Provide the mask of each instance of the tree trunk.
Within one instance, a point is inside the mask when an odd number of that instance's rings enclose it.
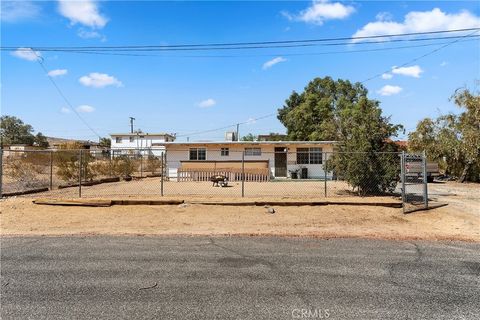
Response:
[[[466,181],[467,175],[470,169],[471,164],[467,162],[465,165],[461,175],[458,180],[458,182],[463,183]]]

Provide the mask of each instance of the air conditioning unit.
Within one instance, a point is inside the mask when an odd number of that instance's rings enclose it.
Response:
[[[226,132],[225,135],[225,141],[236,141],[238,140],[236,134],[236,132]]]

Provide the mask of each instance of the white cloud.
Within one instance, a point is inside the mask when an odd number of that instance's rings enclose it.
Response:
[[[398,86],[386,85],[376,92],[383,96],[389,96],[394,95],[400,93],[403,89],[400,87]]]
[[[450,30],[472,28],[480,27],[480,17],[476,16],[468,11],[464,10],[457,13],[448,14],[442,11],[438,8],[435,8],[430,11],[412,11],[405,15],[403,22],[396,22],[388,20],[382,20],[383,16],[381,14],[378,21],[368,23],[354,33],[353,37],[363,37],[381,35],[406,33],[425,32],[444,30]],[[353,41],[362,41],[361,39]]]
[[[95,111],[95,108],[91,106],[87,105],[81,105],[76,108],[77,112],[86,113],[90,113]]]
[[[41,56],[41,54],[39,51],[35,51],[30,48],[26,48],[22,47],[10,53],[12,54],[11,55],[16,57],[22,59],[30,61],[34,61],[38,60]]]
[[[97,31],[89,30],[87,30],[83,28],[79,28],[77,34],[80,38],[87,39],[99,39],[103,42],[105,42],[106,41],[106,37]]]
[[[382,79],[383,79],[387,80],[392,78],[393,76],[393,75],[389,73],[385,73],[381,75]]]
[[[79,77],[79,82],[85,86],[90,87],[100,88],[113,85],[119,87],[123,86],[122,82],[117,79],[113,76],[111,76],[107,74],[105,74],[94,72],[80,78]]]
[[[262,69],[266,70],[279,63],[287,61],[288,60],[282,57],[277,57],[268,61],[263,64]]]
[[[1,22],[14,22],[31,19],[37,17],[42,9],[37,4],[32,1],[1,1]]]
[[[208,99],[202,101],[198,103],[198,106],[201,108],[208,108],[213,106],[216,105],[217,102],[213,99],[212,98],[208,98]]]
[[[440,64],[441,67],[443,67],[447,65],[448,63],[446,61],[442,61]]]
[[[71,111],[70,109],[66,107],[62,107],[60,110],[61,113],[67,114],[71,112]]]
[[[420,77],[420,74],[424,72],[418,65],[413,65],[415,66],[405,67],[399,67],[397,68],[396,66],[392,67],[392,72],[393,74],[397,74],[407,76],[418,78]]]
[[[379,21],[389,21],[393,19],[393,17],[391,13],[389,12],[380,12],[376,15],[376,19]]]
[[[67,74],[68,72],[68,70],[66,69],[54,69],[56,70],[52,70],[48,72],[48,76],[53,77],[62,76]]]
[[[58,9],[60,14],[70,20],[71,24],[74,25],[78,23],[91,28],[96,28],[100,29],[104,27],[107,23],[108,19],[100,13],[98,5],[96,1],[90,0],[77,1],[63,0],[59,0],[59,5]]]
[[[314,0],[311,5],[311,6],[306,9],[301,11],[297,14],[291,14],[287,12],[281,12],[285,17],[290,20],[302,21],[307,23],[311,23],[321,25],[327,20],[340,19],[344,19],[351,15],[355,10],[355,8],[351,6],[345,5],[339,2],[331,2],[327,0]]]

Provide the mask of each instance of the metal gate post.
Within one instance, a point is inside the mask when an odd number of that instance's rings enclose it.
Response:
[[[161,174],[161,196],[165,195],[164,194],[164,177],[166,170],[165,163],[164,159],[166,158],[165,150],[165,152],[162,153],[161,158],[161,166],[160,170]]]
[[[406,199],[405,182],[405,151],[402,151],[401,156],[400,154],[401,159],[400,163],[401,169],[401,187],[402,199],[402,203],[403,213],[405,213],[405,203]]]
[[[82,196],[82,190],[81,186],[82,180],[82,150],[79,150],[79,173],[78,171],[79,177],[79,198],[83,197]]]
[[[323,165],[324,173],[324,196],[326,199],[327,195],[327,172],[326,167],[327,157],[327,153],[325,153],[325,160]]]
[[[143,154],[141,149],[140,152],[140,177],[143,178]]]
[[[53,188],[53,151],[50,151],[50,172],[49,189],[52,190]]]
[[[426,210],[428,207],[428,185],[427,170],[427,166],[426,153],[424,149],[422,157],[423,181],[423,190],[424,204]]]
[[[244,195],[244,190],[245,174],[245,170],[244,172],[245,165],[244,161],[245,156],[245,152],[243,150],[242,152],[242,197],[244,197],[245,193]]]
[[[0,198],[2,198],[3,193],[2,193],[3,175],[3,146],[1,146],[0,149]]]

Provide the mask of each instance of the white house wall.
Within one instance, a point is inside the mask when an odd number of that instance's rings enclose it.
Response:
[[[127,153],[127,149],[151,149],[141,153],[148,153],[148,155],[161,156],[165,150],[165,146],[152,146],[152,144],[161,144],[165,143],[165,136],[146,136],[142,138],[133,135],[133,140],[134,141],[130,142],[130,136],[122,136],[122,142],[117,144],[116,140],[117,136],[112,136],[111,143],[111,149],[115,151],[119,151],[121,153]],[[122,152],[122,149],[125,149],[125,152]]]
[[[206,161],[227,161],[236,160],[241,161],[245,148],[253,148],[257,147],[261,148],[262,152],[260,156],[245,156],[245,161],[256,160],[268,160],[271,177],[275,177],[275,147],[286,147],[278,144],[262,145],[251,145],[221,144],[209,145],[211,144],[179,145],[172,144],[166,146],[168,172],[168,176],[173,179],[177,179],[177,171],[181,166],[181,161],[189,161],[189,148],[206,148]],[[323,168],[325,162],[326,152],[333,152],[333,145],[322,145],[316,144],[308,145],[302,144],[297,146],[291,145],[288,146],[287,161],[287,172],[290,177],[290,170],[296,170],[302,167],[308,168],[308,178],[316,178],[323,179],[325,175]],[[321,147],[323,152],[323,164],[314,164],[296,165],[296,151],[297,147],[300,148],[317,147]],[[229,156],[221,156],[221,148],[229,148]],[[327,173],[327,178],[331,180],[331,173]]]

